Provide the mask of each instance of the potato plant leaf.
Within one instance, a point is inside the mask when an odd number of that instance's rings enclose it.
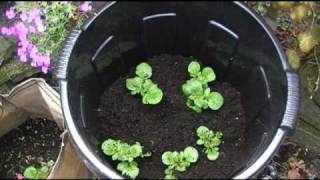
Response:
[[[223,135],[221,131],[220,133],[219,131],[215,133],[211,130],[204,126],[199,126],[196,131],[196,133],[198,137],[196,144],[199,145],[204,146],[204,151],[207,155],[207,158],[212,161],[216,160],[219,156],[219,146],[221,143],[221,139]]]

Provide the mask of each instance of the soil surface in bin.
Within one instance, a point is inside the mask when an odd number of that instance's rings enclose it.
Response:
[[[36,167],[40,167],[41,162],[47,162],[50,160],[56,161],[60,150],[61,144],[61,140],[60,136],[61,132],[55,122],[49,120],[37,119],[29,119],[24,123],[17,128],[11,131],[0,138],[0,177],[5,178],[14,179],[18,173],[22,174],[26,167],[32,165]]]
[[[186,80],[190,79],[187,68],[192,59],[187,57],[166,55],[164,54],[151,58],[146,62],[152,66],[153,74],[151,78],[163,91],[164,95],[162,101],[157,105],[143,105],[141,96],[131,96],[126,87],[126,79],[135,76],[135,67],[133,67],[127,75],[118,79],[106,89],[101,98],[98,112],[99,122],[101,129],[98,133],[102,141],[108,138],[120,139],[128,143],[140,142],[144,147],[144,151],[150,151],[153,153],[151,157],[138,160],[140,171],[138,178],[149,178],[156,179],[163,178],[166,166],[162,163],[161,156],[164,151],[180,151],[189,146],[195,147],[199,153],[199,158],[197,162],[193,164],[184,173],[178,173],[178,178],[184,179],[193,178],[225,178],[230,177],[239,171],[241,164],[241,159],[246,155],[245,150],[246,142],[244,137],[246,125],[246,120],[244,116],[244,111],[240,101],[240,93],[228,83],[215,81],[208,84],[211,90],[220,92],[224,98],[224,105],[219,111],[206,110],[199,114],[194,112],[186,106],[186,97],[183,95],[181,87]],[[196,130],[200,125],[204,125],[215,131],[223,131],[223,142],[220,146],[220,155],[217,161],[209,161],[203,151],[203,147],[196,145]],[[105,157],[115,168],[117,162],[111,162],[111,158]]]

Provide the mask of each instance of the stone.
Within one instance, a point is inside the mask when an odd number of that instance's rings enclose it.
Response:
[[[15,43],[14,41],[9,39],[2,36],[0,36],[0,66],[8,59],[14,55],[15,49]]]
[[[14,82],[18,82],[19,81],[15,78],[19,78],[21,80],[26,78],[37,72],[37,70],[25,64],[21,64],[17,59],[11,58],[10,60],[0,67],[0,88],[3,84],[8,83],[8,81]]]
[[[313,98],[314,102],[316,103],[319,108],[320,106],[320,88],[315,94]]]
[[[303,97],[301,101],[300,116],[300,118],[311,125],[320,130],[320,107],[311,99],[307,96],[305,92],[303,93]]]
[[[302,97],[301,101],[300,114],[301,119],[314,126],[318,129],[320,129],[320,108],[319,104],[320,100],[320,94],[319,90],[314,94],[312,99],[310,99],[310,93],[311,91],[309,85],[310,87],[310,80],[313,82],[317,77],[316,78],[317,72],[317,67],[310,64],[305,63],[299,70],[299,74],[301,82]]]
[[[313,151],[316,153],[320,153],[320,131],[304,121],[305,120],[300,119],[295,131],[289,136],[289,140],[303,146],[309,150]]]

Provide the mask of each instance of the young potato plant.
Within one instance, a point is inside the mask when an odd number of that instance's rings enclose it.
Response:
[[[177,152],[177,151],[172,152],[168,151],[163,153],[162,156],[162,163],[168,166],[165,171],[165,175],[164,179],[177,179],[176,173],[178,172],[182,172],[186,171],[187,167],[188,167],[192,164],[190,163],[195,163],[198,159],[198,151],[194,148],[190,146],[184,149],[184,151]]]
[[[223,136],[222,132],[219,132],[219,131],[215,133],[211,130],[204,126],[200,126],[196,131],[198,138],[197,142],[195,142],[199,145],[203,145],[205,149],[204,148],[204,152],[207,154],[207,158],[212,161],[216,160],[219,156],[219,148],[218,146],[220,145],[222,136]]]
[[[42,163],[40,168],[35,168],[34,166],[30,166],[26,168],[23,175],[24,175],[24,178],[29,179],[47,179],[48,176],[54,164],[54,161],[50,160],[50,161],[46,163]]]
[[[157,104],[162,100],[163,94],[162,90],[150,79],[152,75],[152,70],[151,66],[144,62],[139,64],[136,68],[135,74],[137,75],[136,77],[127,79],[126,82],[126,86],[128,90],[129,88],[131,95],[141,94],[142,98],[142,103],[145,104],[153,104],[151,105]]]
[[[224,101],[223,97],[220,93],[216,92],[211,92],[210,88],[208,87],[208,83],[214,81],[216,77],[214,72],[212,68],[208,67],[203,68],[202,71],[199,63],[195,61],[193,61],[189,64],[188,69],[188,71],[191,77],[191,79],[186,81],[187,82],[182,85],[182,90],[185,96],[187,96],[187,106],[195,111],[195,112],[200,113],[202,112],[202,109],[206,109],[210,108],[212,110],[217,110],[222,106]]]
[[[130,177],[131,179],[135,179],[138,175],[139,174],[139,170],[137,162],[135,160],[140,157],[142,158],[151,156],[150,152],[143,154],[143,146],[138,142],[132,145],[130,145],[121,141],[122,140],[106,139],[102,144],[101,148],[104,154],[108,155],[106,156],[111,156],[113,161],[120,161],[120,162],[117,166],[117,170],[121,171],[122,175],[126,175]]]

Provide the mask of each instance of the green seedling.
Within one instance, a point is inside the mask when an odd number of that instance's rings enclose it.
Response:
[[[207,158],[212,161],[216,160],[219,156],[219,146],[221,143],[221,139],[223,135],[222,132],[217,132],[215,133],[211,130],[204,126],[199,126],[196,132],[198,137],[197,144],[199,145],[203,145],[204,147],[204,151],[207,155]]]
[[[172,152],[168,151],[163,153],[162,156],[162,163],[168,166],[165,171],[165,175],[164,179],[177,179],[177,177],[176,173],[178,172],[182,172],[186,171],[187,167],[188,167],[192,164],[190,163],[195,163],[198,159],[198,151],[194,148],[190,146],[184,149],[184,151],[177,152],[177,151]]]
[[[126,86],[128,90],[130,90],[130,95],[135,95],[140,94],[142,97],[142,103],[145,104],[153,104],[151,105],[157,104],[162,100],[163,94],[162,90],[150,79],[152,75],[152,70],[151,66],[146,63],[143,62],[138,65],[135,72],[136,76],[134,78],[130,78],[126,80]]]
[[[210,88],[208,87],[208,83],[214,81],[216,77],[214,72],[212,68],[208,67],[203,68],[202,72],[201,69],[199,62],[193,61],[189,64],[188,69],[188,71],[191,77],[191,79],[186,81],[187,82],[182,85],[182,90],[184,94],[187,98],[187,106],[192,109],[196,112],[201,113],[202,109],[206,109],[210,108],[212,110],[217,110],[222,106],[224,101],[223,97],[220,93],[216,92],[211,92]]]
[[[41,163],[41,167],[39,168],[35,168],[34,166],[30,166],[25,169],[24,174],[23,174],[26,179],[46,179],[48,176],[54,164],[54,161],[50,160],[49,162],[45,163]]]
[[[205,88],[206,88],[208,83],[214,81],[216,78],[215,74],[212,68],[210,67],[205,67],[201,72],[201,67],[199,63],[197,61],[193,61],[189,64],[188,69],[188,71],[190,75],[193,79],[195,79],[201,83],[204,87]]]
[[[140,157],[141,158],[152,156],[150,152],[143,154],[143,146],[138,142],[132,145],[125,143],[120,140],[106,139],[102,144],[101,148],[104,154],[108,156],[111,156],[113,161],[120,161],[120,162],[117,166],[117,170],[121,171],[122,175],[126,175],[130,177],[131,179],[135,179],[138,175],[139,174],[139,170],[137,162],[135,160]]]

